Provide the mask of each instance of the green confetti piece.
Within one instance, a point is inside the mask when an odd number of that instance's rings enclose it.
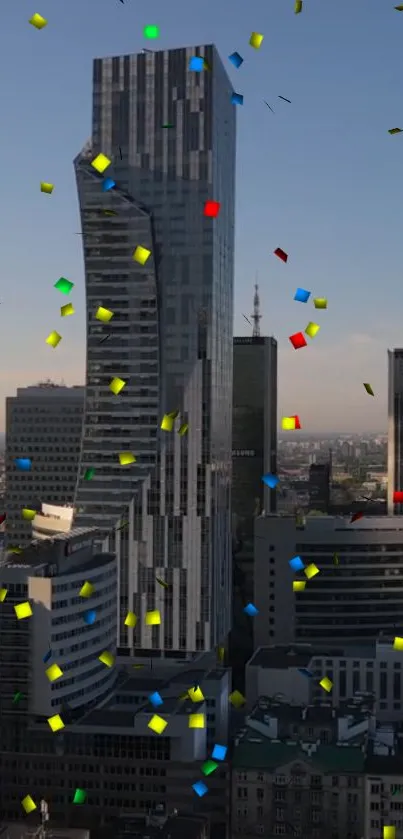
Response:
[[[95,473],[95,468],[91,467],[93,468],[88,468],[85,472],[84,476],[84,480],[88,480],[88,481],[92,479]]]
[[[218,764],[214,761],[210,759],[209,759],[202,765],[201,770],[205,776],[207,776],[211,774],[218,768]]]
[[[68,295],[71,291],[75,284],[71,282],[67,279],[63,277],[62,277],[55,283],[54,288],[55,288],[63,294]]]
[[[86,791],[80,788],[76,788],[74,795],[73,802],[73,804],[84,804],[87,797]]]
[[[155,39],[159,37],[160,33],[159,27],[158,27],[154,25],[148,25],[144,27],[143,34],[146,39]]]

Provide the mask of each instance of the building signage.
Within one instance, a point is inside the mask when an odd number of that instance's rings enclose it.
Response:
[[[239,449],[235,449],[233,450],[232,451],[232,457],[256,457],[256,451],[254,450]]]
[[[89,547],[93,545],[93,538],[87,539],[77,542],[68,542],[66,546],[66,555],[69,556],[77,551],[82,550]]]
[[[249,344],[264,344],[264,337],[259,336],[261,337],[234,337],[233,340],[234,345]]]

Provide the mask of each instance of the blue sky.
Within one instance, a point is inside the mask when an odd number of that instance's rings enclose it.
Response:
[[[245,97],[238,114],[235,334],[251,333],[241,313],[251,314],[256,271],[258,275],[263,313],[262,333],[275,335],[279,345],[279,415],[299,414],[303,430],[380,430],[386,427],[386,348],[403,345],[403,248],[402,221],[403,135],[389,136],[388,129],[403,126],[403,105],[401,96],[403,16],[389,3],[372,0],[305,0],[302,14],[294,15],[294,0],[234,0],[230,3],[149,0],[142,5],[134,0],[25,0],[4,5],[0,34],[1,169],[0,330],[3,357],[0,372],[0,429],[4,427],[4,397],[45,376],[71,384],[85,381],[84,277],[78,209],[72,160],[90,134],[92,63],[93,57],[138,52],[145,46],[173,47],[214,42],[225,60],[235,89]],[[76,284],[71,298],[78,314],[61,322],[59,307],[64,302],[52,286],[62,274]],[[287,336],[304,329],[311,319],[321,324],[321,330],[307,348],[294,351]],[[311,302],[303,305],[292,300],[298,285],[330,300],[328,311],[316,312]],[[146,24],[159,25],[160,41],[147,44],[141,35]],[[48,18],[48,26],[40,32],[27,23],[35,11]],[[45,337],[55,328],[64,335],[56,351],[45,345]],[[261,49],[255,52],[247,43],[253,30],[265,35]],[[56,188],[51,198],[39,193],[39,181],[52,181]],[[226,57],[237,50],[246,60],[236,71]],[[286,266],[272,254],[278,245],[290,255]],[[361,383],[371,382],[376,398],[368,397]],[[274,107],[275,115],[263,103],[264,98]],[[291,100],[291,105],[277,98],[279,94]]]

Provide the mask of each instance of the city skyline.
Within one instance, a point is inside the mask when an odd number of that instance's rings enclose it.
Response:
[[[401,345],[399,315],[402,299],[400,271],[403,255],[399,225],[400,197],[398,185],[402,170],[401,137],[391,137],[387,130],[398,124],[400,105],[394,79],[400,44],[397,14],[372,2],[328,6],[312,0],[297,17],[290,5],[275,0],[269,9],[260,1],[246,7],[236,1],[231,19],[217,19],[213,9],[189,10],[184,0],[175,0],[168,15],[160,2],[139,17],[132,4],[99,0],[99,18],[73,0],[68,8],[45,5],[41,12],[50,20],[47,28],[38,33],[23,20],[16,5],[7,8],[7,33],[2,52],[5,67],[13,66],[13,77],[3,84],[3,99],[10,128],[0,139],[1,158],[8,162],[2,183],[7,205],[3,221],[4,246],[0,255],[0,272],[5,281],[1,299],[0,314],[7,361],[0,373],[0,428],[4,428],[4,397],[46,376],[72,384],[83,384],[85,359],[84,279],[72,158],[89,130],[90,92],[84,84],[93,57],[138,52],[144,47],[172,47],[199,42],[216,43],[235,89],[244,95],[244,106],[238,109],[239,136],[237,178],[235,335],[249,335],[250,328],[241,315],[250,316],[256,271],[262,304],[262,334],[276,337],[279,348],[279,415],[299,412],[303,430],[377,430],[387,426],[386,349]],[[72,318],[59,319],[60,296],[52,287],[61,275],[75,282],[72,298],[77,312]],[[316,317],[322,329],[310,346],[295,352],[287,338]],[[329,309],[323,312],[292,300],[297,286],[328,297]],[[162,31],[158,42],[146,42],[141,32],[152,14]],[[59,78],[48,67],[61,62],[70,80],[61,97]],[[45,344],[46,336],[60,325],[64,337],[56,351]],[[260,50],[252,50],[247,41],[253,28],[266,35]],[[52,196],[41,195],[38,184],[45,179],[56,184]],[[238,49],[245,63],[236,71],[227,58]],[[279,245],[290,255],[286,266],[272,254]],[[375,399],[364,393],[363,381],[373,384]],[[279,94],[291,99],[291,105],[278,99]],[[41,91],[40,97],[32,97],[32,88]],[[264,103],[264,99],[275,109],[273,115]],[[26,137],[27,120],[30,124],[29,143]]]

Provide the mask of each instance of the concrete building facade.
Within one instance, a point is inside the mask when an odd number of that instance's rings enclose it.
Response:
[[[94,60],[92,138],[75,160],[83,232],[87,309],[87,390],[80,479],[77,488],[78,523],[97,524],[106,536],[120,517],[131,520],[120,536],[120,612],[142,614],[144,593],[150,608],[161,595],[156,577],[164,579],[170,568],[169,596],[161,598],[161,624],[148,631],[139,619],[135,646],[184,656],[213,647],[227,636],[231,623],[231,528],[230,524],[233,278],[235,176],[235,109],[231,101],[231,84],[215,47],[209,45]],[[105,174],[116,182],[112,190],[102,191],[103,176],[90,165],[100,152],[112,161]],[[94,317],[100,305],[114,313],[106,326]],[[132,452],[137,462],[123,468],[119,462],[119,452]],[[150,253],[144,266],[132,259],[138,245]],[[115,376],[126,383],[117,397],[108,387]],[[129,648],[131,637],[122,627],[119,646]],[[202,59],[204,70],[195,73],[191,59]],[[82,480],[87,468],[96,469],[92,481]]]
[[[17,389],[17,396],[6,398],[6,545],[27,545],[31,539],[32,524],[22,518],[22,508],[40,509],[42,502],[59,505],[72,504],[74,497],[79,465],[84,403],[84,388],[60,386],[48,381],[34,386]],[[19,468],[16,459],[31,459],[31,467],[28,471]]]
[[[403,349],[388,350],[388,474],[387,507],[389,515],[403,514],[403,505],[394,503],[393,495],[394,491],[403,491]]]

